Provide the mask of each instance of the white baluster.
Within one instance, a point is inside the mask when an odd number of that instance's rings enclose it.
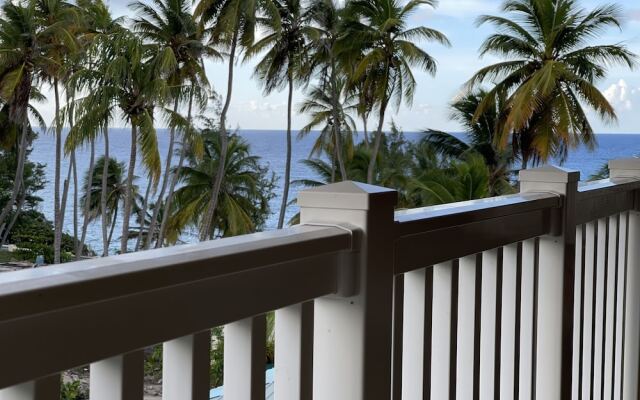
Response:
[[[224,395],[226,399],[241,400],[265,400],[265,357],[266,335],[266,319],[263,315],[227,324],[224,329]]]
[[[433,272],[433,307],[432,340],[431,381],[431,399],[448,399],[450,392],[451,344],[452,337],[451,333],[452,301],[453,267],[452,262],[435,265]]]
[[[516,297],[518,293],[517,284],[519,249],[521,245],[516,243],[505,246],[502,250],[502,289],[501,314],[500,369],[499,373],[500,379],[500,386],[494,390],[499,390],[501,400],[513,398],[514,392],[515,380],[519,378],[519,374],[516,378],[516,351],[522,355],[522,350],[516,348],[516,339],[519,341],[522,336],[520,332],[516,338],[516,328],[517,318],[520,314],[516,312]],[[495,399],[492,395],[491,397],[482,397],[483,400]]]
[[[460,258],[459,270],[457,342],[456,385],[456,400],[473,400],[474,378],[474,354],[475,348],[474,344],[475,326],[475,284],[477,277],[476,273],[477,259],[476,255]]]
[[[427,305],[431,303],[431,282],[433,271],[430,267],[420,269],[406,273],[404,279],[404,296],[402,366],[402,400],[420,400],[424,399],[425,380],[431,378],[425,375],[425,346],[429,346],[425,342],[426,325],[431,326],[431,320],[426,320],[431,314],[431,308],[426,309]]]
[[[495,385],[496,347],[496,333],[497,305],[498,275],[499,261],[498,256],[499,250],[491,250],[483,252],[482,258],[482,283],[481,306],[480,357],[480,399],[494,399]]]
[[[163,394],[163,400],[198,400],[209,399],[210,381],[210,363],[211,331],[206,331],[172,340],[163,344],[163,368],[162,372]]]
[[[275,355],[277,362],[275,370],[275,381],[274,394],[276,400],[310,400],[312,388],[313,324],[313,303],[304,303],[283,308],[275,312]]]
[[[144,361],[144,354],[142,350],[109,358],[98,362],[92,363],[90,367],[90,396],[91,400],[139,400],[143,397]]]
[[[61,384],[60,375],[57,374],[34,381],[28,382],[4,389],[0,390],[0,400],[60,400],[60,386]]]

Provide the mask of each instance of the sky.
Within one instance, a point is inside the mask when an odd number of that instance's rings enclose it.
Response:
[[[410,24],[416,26],[423,25],[437,29],[446,34],[453,46],[449,48],[430,43],[421,43],[422,47],[438,60],[438,70],[435,78],[415,68],[417,90],[411,107],[403,106],[389,110],[387,121],[394,120],[404,131],[418,131],[426,128],[452,131],[460,131],[460,126],[449,118],[449,104],[461,92],[462,86],[477,70],[499,60],[492,57],[479,58],[478,49],[483,41],[494,30],[489,26],[476,27],[475,21],[480,14],[499,14],[500,0],[440,0],[436,9],[425,7],[412,16]],[[232,101],[228,118],[230,127],[244,129],[270,129],[279,130],[286,128],[286,92],[274,93],[268,96],[264,95],[257,80],[253,78],[254,59],[244,64],[240,63],[236,68]],[[597,84],[618,112],[618,123],[604,124],[595,117],[590,118],[597,133],[640,133],[640,67],[633,71],[622,68],[612,68],[607,78]],[[624,20],[622,30],[614,29],[607,32],[599,41],[610,43],[625,43],[631,51],[640,55],[640,0],[620,0],[613,2],[623,9]],[[227,73],[225,64],[206,61],[207,76],[218,94],[224,95]],[[303,90],[297,90],[294,96],[294,108],[293,127],[299,129],[308,122],[308,116],[297,113],[297,107],[304,99]],[[107,0],[114,14],[131,16],[131,11],[126,7],[130,0]],[[586,9],[603,3],[598,0],[583,0],[582,4]],[[52,120],[52,111],[48,106],[44,114]]]

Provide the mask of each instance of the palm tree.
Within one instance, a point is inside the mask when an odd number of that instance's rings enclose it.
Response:
[[[299,108],[300,113],[310,113],[310,121],[300,131],[298,137],[304,137],[317,127],[322,127],[321,132],[312,148],[310,157],[320,157],[325,151],[335,167],[337,161],[342,181],[349,178],[344,159],[353,155],[355,122],[349,113],[354,111],[357,105],[355,97],[352,93],[346,90],[346,78],[336,77],[336,85],[320,84],[311,88],[307,98]],[[335,101],[334,90],[338,91],[339,99]],[[335,182],[335,169],[331,182]]]
[[[617,119],[614,109],[595,85],[607,75],[608,68],[613,65],[623,65],[633,68],[637,58],[622,44],[609,45],[589,44],[607,28],[620,26],[620,9],[614,5],[604,5],[588,11],[580,7],[576,0],[508,0],[503,3],[502,10],[506,16],[481,16],[478,21],[479,25],[487,23],[494,25],[499,31],[486,39],[480,50],[481,55],[490,54],[505,58],[506,60],[481,69],[467,82],[470,88],[487,81],[497,81],[496,85],[487,95],[476,111],[476,119],[495,103],[497,97],[507,93],[506,111],[502,127],[498,132],[497,142],[504,149],[512,135],[512,141],[520,141],[522,164],[525,169],[530,160],[545,161],[554,156],[565,156],[568,150],[582,144],[591,147],[595,146],[595,135],[584,107],[592,108],[606,123]]]
[[[70,56],[77,48],[75,35],[73,31],[77,26],[78,17],[75,6],[63,0],[31,0],[35,2],[36,17],[43,32],[43,38],[47,49],[44,54],[50,60],[40,71],[42,78],[50,84],[54,90],[55,110],[54,125],[56,147],[55,148],[54,205],[54,263],[60,263],[60,252],[64,215],[65,211],[61,202],[61,187],[62,131],[64,120],[61,111],[60,87],[66,79],[69,71],[65,67]],[[62,197],[66,199],[66,194]]]
[[[107,248],[103,250],[103,254],[108,254],[108,247],[110,246],[115,228],[118,212],[123,209],[127,192],[127,174],[126,167],[124,162],[119,162],[112,158],[107,159],[105,156],[100,156],[95,163],[95,167],[93,171],[87,170],[83,179],[83,191],[80,198],[80,202],[83,206],[85,216],[91,222],[95,221],[101,217],[103,208],[101,199],[103,194],[106,199],[107,220],[106,220],[109,231],[106,242]],[[108,171],[104,179],[107,183],[107,190],[103,192],[103,171]],[[138,197],[138,187],[133,185],[133,191],[134,197]]]
[[[106,36],[114,34],[123,30],[121,24],[122,18],[114,19],[105,3],[101,0],[78,0],[77,4],[83,12],[82,16],[86,24],[81,40],[84,46],[83,56],[87,57],[85,61],[88,67],[84,69],[80,68],[70,79],[70,85],[79,90],[83,88],[90,92],[100,81],[100,77],[94,69],[91,57],[99,56],[98,48]],[[104,161],[102,174],[103,178],[100,203],[102,236],[103,240],[103,256],[108,256],[109,248],[109,225],[114,226],[108,220],[107,199],[106,195],[108,186],[107,178],[108,174],[110,144],[108,128],[112,115],[108,113],[102,116],[106,119],[99,126],[86,129],[79,132],[90,136],[88,140],[92,145],[98,136],[102,135],[104,142]],[[89,223],[85,218],[84,227]],[[83,214],[87,215],[88,211],[85,209]],[[89,192],[87,187],[84,192]]]
[[[231,101],[233,89],[234,69],[238,47],[247,48],[253,44],[255,39],[256,19],[260,9],[270,9],[270,0],[200,0],[196,8],[196,13],[204,24],[210,24],[215,21],[210,31],[210,37],[212,42],[228,48],[228,61],[227,90],[222,108],[219,117],[219,132],[222,137],[221,142],[222,149],[221,153],[222,157],[226,157],[228,144],[227,121],[227,116]],[[209,237],[220,191],[225,172],[223,168],[227,163],[222,160],[214,180],[210,197],[210,203],[205,212],[204,222],[200,235],[200,240],[205,240]]]
[[[171,71],[167,79],[173,90],[172,96],[173,106],[172,114],[176,114],[181,101],[186,100],[189,105],[188,113],[190,118],[194,96],[202,90],[206,92],[208,84],[202,61],[202,56],[220,58],[220,54],[210,46],[205,45],[202,27],[198,25],[191,10],[191,4],[184,0],[151,0],[150,3],[136,2],[131,6],[138,16],[134,20],[134,28],[143,38],[157,47],[165,62],[172,66]],[[170,138],[165,164],[165,169],[157,202],[162,202],[168,187],[171,176],[171,168],[176,136],[176,125],[172,124],[169,132]],[[150,223],[149,229],[154,232],[158,221],[158,213],[161,207],[155,207]],[[145,243],[145,248],[149,248],[151,235]],[[171,202],[173,195],[170,191],[167,201]],[[206,96],[197,97],[206,101]],[[191,87],[185,85],[189,82]]]
[[[0,31],[0,96],[3,113],[6,117],[3,124],[4,136],[15,138],[17,153],[16,171],[11,195],[0,213],[0,227],[4,226],[5,220],[11,212],[24,185],[23,178],[30,130],[29,115],[29,103],[32,97],[34,80],[41,68],[50,61],[45,55],[47,47],[37,19],[37,13],[34,1],[16,4],[12,2],[6,2],[1,6]]]
[[[201,162],[191,156],[189,165],[182,169],[180,178],[184,185],[176,191],[175,208],[172,212],[171,233],[166,239],[174,243],[183,229],[188,226],[197,226],[202,231],[206,216],[205,212],[210,202],[211,188],[218,170],[218,164],[222,159],[226,162],[224,179],[221,186],[217,209],[208,239],[221,236],[226,237],[254,232],[263,226],[269,214],[269,201],[273,198],[274,178],[267,168],[260,165],[258,156],[251,155],[248,143],[237,135],[230,135],[227,150],[227,157],[221,157],[221,136],[215,130],[207,129],[203,132],[205,153]]]
[[[67,149],[71,149],[85,141],[88,137],[81,135],[83,130],[97,132],[118,110],[131,127],[131,146],[127,182],[127,193],[123,210],[123,226],[120,251],[125,254],[128,250],[128,232],[133,203],[133,194],[132,189],[138,150],[141,155],[143,164],[152,178],[155,185],[159,179],[161,168],[154,122],[154,108],[166,100],[168,93],[168,84],[163,78],[166,74],[166,67],[156,55],[154,47],[144,44],[141,39],[126,31],[123,31],[97,38],[98,43],[94,44],[98,54],[95,67],[82,73],[91,81],[97,79],[98,83],[92,92],[78,102],[79,117],[75,127],[71,130],[67,139]]]
[[[450,118],[462,125],[467,140],[464,141],[449,133],[441,131],[430,129],[424,131],[425,136],[422,140],[428,143],[441,155],[446,158],[463,159],[467,154],[472,152],[480,154],[484,159],[490,171],[490,192],[492,196],[508,193],[512,190],[510,183],[511,168],[513,161],[513,151],[509,148],[500,150],[495,140],[504,106],[504,98],[499,98],[494,105],[476,119],[475,114],[478,107],[487,94],[486,90],[480,89],[457,98],[451,105]]]
[[[455,160],[447,166],[416,171],[408,186],[408,196],[410,205],[414,207],[444,204],[463,201],[485,198],[490,196],[489,187],[490,172],[482,156],[476,153],[469,153],[461,160]]]
[[[346,93],[346,79],[341,76],[344,72],[339,59],[340,55],[337,44],[342,32],[342,15],[345,10],[340,8],[331,0],[315,0],[311,5],[306,16],[310,21],[312,36],[310,40],[310,46],[313,50],[311,63],[313,69],[317,69],[320,82],[319,90],[328,94],[330,116],[333,121],[343,121],[334,123],[330,125],[332,141],[335,147],[335,153],[342,178],[348,179],[344,160],[343,135],[342,131],[344,119],[344,115],[341,96]],[[347,135],[352,136],[351,129]]]
[[[449,45],[448,39],[441,33],[436,30],[422,26],[407,28],[408,21],[411,15],[423,5],[434,7],[436,2],[432,0],[411,0],[403,5],[397,0],[351,0],[347,6],[348,19],[346,23],[346,32],[341,42],[341,48],[356,54],[359,59],[353,71],[353,81],[362,84],[365,93],[373,91],[379,117],[372,149],[372,153],[366,181],[372,183],[382,137],[387,107],[394,100],[398,108],[403,99],[407,105],[411,104],[416,84],[411,68],[415,66],[433,75],[437,71],[436,61],[426,52],[413,42],[418,41],[435,41],[444,45]]]
[[[274,0],[276,15],[270,14],[258,20],[266,35],[248,49],[245,55],[245,60],[264,52],[264,55],[255,68],[255,75],[263,86],[266,95],[278,89],[288,88],[287,117],[287,135],[286,164],[285,169],[282,201],[278,221],[278,229],[283,228],[288,199],[291,173],[292,129],[292,108],[294,84],[299,81],[304,80],[304,67],[307,62],[308,40],[312,33],[310,27],[303,18],[303,8],[300,0]]]

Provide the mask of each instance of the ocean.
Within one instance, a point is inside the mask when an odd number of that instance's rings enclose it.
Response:
[[[640,156],[640,134],[599,134],[598,139],[598,148],[592,152],[583,148],[572,151],[563,166],[581,171],[582,179],[586,179],[610,159],[636,156]],[[280,187],[285,166],[286,135],[284,131],[250,130],[240,130],[239,134],[249,142],[253,154],[260,156],[262,163],[277,174]],[[55,143],[53,135],[42,133],[34,143],[30,161],[47,164],[46,172],[47,186],[37,194],[44,199],[40,206],[41,210],[49,219],[53,221],[53,192],[55,153]],[[300,162],[309,156],[316,135],[311,134],[301,140],[294,139],[292,158],[292,180],[307,178],[315,178],[314,173]],[[128,161],[130,145],[130,129],[110,128],[110,156],[120,161]],[[88,227],[87,244],[98,253],[102,251],[101,229],[98,221]],[[268,220],[266,229],[276,229],[282,191],[278,189],[271,205],[272,214]],[[89,148],[78,150],[76,157],[80,184],[89,163]],[[161,128],[158,132],[158,143],[161,156],[165,158],[168,145],[168,131]],[[64,228],[66,232],[72,232],[73,228],[72,209],[73,200],[70,193]],[[115,251],[119,247],[118,234],[122,229],[117,225],[112,246]],[[197,231],[186,233],[182,239],[186,242],[194,241],[197,236]],[[418,140],[420,133],[410,132],[405,134],[408,140]],[[62,166],[63,179],[65,179],[68,167],[68,160],[64,159]],[[104,144],[100,141],[96,143],[96,155],[101,155]],[[299,210],[291,206],[287,211],[287,220]],[[290,199],[296,196],[299,188],[292,185]],[[139,165],[136,170],[136,176],[144,177],[144,171]],[[143,189],[145,180],[139,177],[138,183]]]

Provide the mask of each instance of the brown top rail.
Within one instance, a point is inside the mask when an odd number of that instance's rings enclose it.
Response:
[[[552,210],[561,206],[561,197],[552,193],[526,193],[423,208],[396,212],[395,274],[404,273],[415,269],[466,256],[490,249],[549,233],[552,225]]]

